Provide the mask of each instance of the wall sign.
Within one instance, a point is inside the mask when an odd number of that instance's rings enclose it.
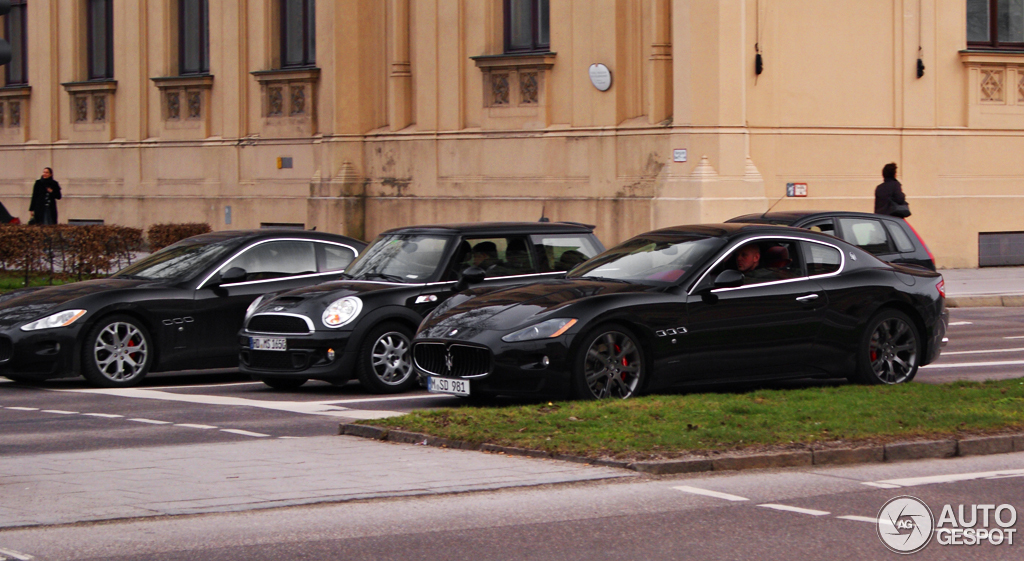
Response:
[[[807,197],[808,187],[806,183],[787,183],[786,197]]]
[[[687,149],[673,149],[673,161],[678,163],[687,162]]]
[[[607,91],[612,86],[612,75],[610,70],[603,64],[598,63],[596,64],[592,64],[589,68],[589,76],[594,87],[600,91]]]

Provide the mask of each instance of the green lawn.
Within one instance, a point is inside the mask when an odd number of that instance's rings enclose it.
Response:
[[[678,456],[698,451],[835,442],[877,442],[901,439],[1024,430],[1024,379],[978,383],[960,382],[941,385],[914,383],[892,387],[849,385],[806,389],[762,390],[739,394],[721,393],[646,396],[638,399],[594,402],[554,402],[486,408],[468,407],[421,411],[398,417],[363,422],[370,424],[477,443],[488,443],[583,456],[637,459]]]
[[[0,293],[7,292],[25,287],[24,273],[10,272],[0,272]],[[55,278],[51,281],[46,275],[31,275],[27,286],[32,287],[64,284],[68,282],[75,282],[75,280],[63,280]]]

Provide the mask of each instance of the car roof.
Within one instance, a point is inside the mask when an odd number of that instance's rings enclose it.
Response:
[[[301,238],[336,242],[365,248],[366,243],[360,240],[346,236],[324,232],[287,228],[264,228],[262,229],[238,230],[229,230],[212,232],[198,235],[191,238],[198,241],[213,242],[235,239],[245,242],[268,238],[282,237]]]
[[[781,225],[754,223],[746,223],[736,222],[733,223],[682,225],[663,228],[642,234],[638,237],[646,235],[695,235],[699,236],[731,238],[740,235],[762,233],[789,234],[798,233],[802,235],[806,234],[808,230]]]
[[[842,217],[861,217],[882,218],[886,216],[872,213],[849,211],[833,211],[807,210],[805,211],[785,211],[743,215],[731,219],[726,222],[731,223],[750,223],[773,224],[792,224],[804,219],[818,217],[818,216],[825,217],[837,216]]]
[[[570,222],[482,222],[478,223],[459,223],[409,226],[386,230],[381,234],[437,234],[448,235],[471,234],[491,234],[495,235],[508,234],[567,233],[592,233],[594,229],[593,225]]]

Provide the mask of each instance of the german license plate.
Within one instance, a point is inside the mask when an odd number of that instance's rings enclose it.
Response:
[[[453,379],[434,377],[428,377],[428,383],[427,388],[430,393],[440,393],[463,396],[470,396],[470,386],[469,381],[465,380]]]
[[[283,338],[250,337],[250,345],[252,350],[279,351],[287,351],[287,339]]]

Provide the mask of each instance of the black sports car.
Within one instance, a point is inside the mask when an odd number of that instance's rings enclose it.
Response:
[[[111,387],[136,385],[150,371],[227,367],[237,365],[236,337],[248,306],[265,292],[301,287],[337,277],[367,244],[349,237],[308,231],[282,230],[230,231],[200,235],[175,243],[106,278],[38,289],[26,289],[0,295],[0,375],[18,381],[37,380],[82,374],[95,385]]]
[[[355,376],[369,392],[390,393],[411,389],[417,382],[409,352],[413,335],[425,314],[473,282],[480,291],[558,276],[604,250],[591,226],[572,223],[537,222],[533,223],[487,223],[405,227],[383,232],[347,270],[342,280],[269,296],[255,306],[239,336],[241,369],[277,389],[295,389],[311,378],[342,384]]]
[[[883,261],[892,263],[916,265],[935,271],[936,267],[934,257],[916,230],[904,219],[891,216],[868,213],[841,211],[791,211],[744,215],[730,219],[728,223],[741,222],[792,226],[830,234],[843,239],[871,253]]]
[[[795,377],[844,376],[861,383],[893,384],[911,381],[919,367],[937,359],[948,321],[942,275],[921,268],[887,264],[859,248],[833,237],[801,229],[766,225],[724,224],[673,227],[639,235],[573,269],[566,278],[473,295],[472,290],[448,301],[425,319],[413,343],[415,366],[431,391],[465,396],[542,394],[587,399],[634,396],[638,393],[691,384]]]

